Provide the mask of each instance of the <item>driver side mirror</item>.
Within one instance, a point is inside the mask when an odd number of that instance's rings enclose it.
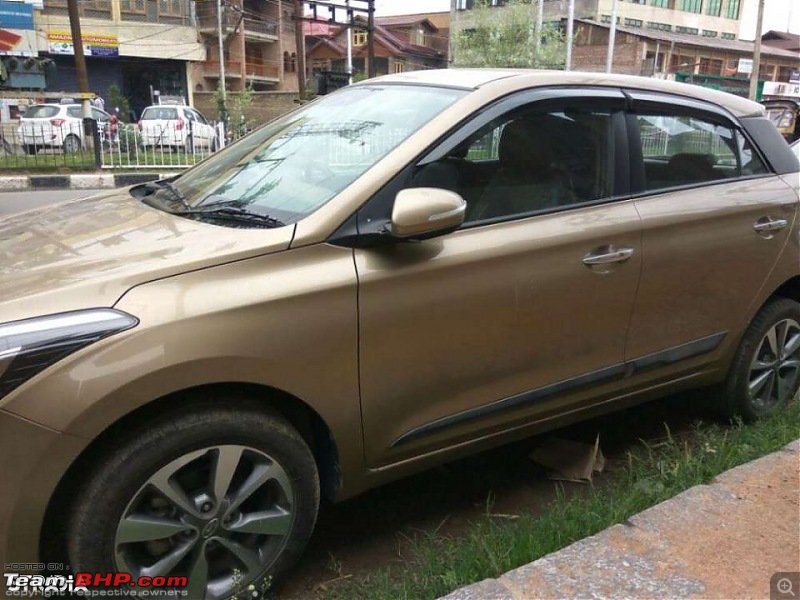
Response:
[[[464,222],[467,203],[458,193],[438,188],[411,188],[400,191],[396,196],[391,217],[390,232],[394,238],[403,240],[431,238],[454,231]]]

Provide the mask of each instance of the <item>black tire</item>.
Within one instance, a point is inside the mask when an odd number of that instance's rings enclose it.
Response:
[[[800,304],[790,299],[777,298],[768,302],[757,314],[746,330],[733,361],[727,379],[720,392],[718,405],[727,417],[740,417],[747,422],[768,417],[780,410],[794,398],[800,386],[800,347],[785,354],[789,342],[798,336],[797,342],[800,346]],[[784,322],[786,326],[785,342],[779,344],[783,349],[777,357],[773,356],[767,334],[773,331],[779,332]],[[761,381],[760,377],[764,377],[764,387],[758,387]],[[799,363],[791,367],[790,361]],[[772,380],[774,388],[768,388]],[[751,385],[754,391],[751,395]]]
[[[183,544],[194,544],[179,569],[170,571],[169,575],[189,575],[196,556],[202,554],[217,571],[219,586],[212,589],[226,597],[252,584],[261,589],[280,578],[300,557],[315,526],[320,496],[317,468],[309,448],[294,428],[281,417],[243,398],[223,396],[190,408],[166,414],[115,439],[88,474],[72,502],[67,522],[67,549],[72,572],[92,572],[133,571],[137,577],[136,565],[145,567],[164,555],[156,553],[137,563],[142,552],[149,551],[153,541],[119,543],[122,517],[128,525],[133,517],[163,517],[158,511],[168,511],[166,518],[181,523],[192,517],[178,508],[181,504],[159,496],[152,484],[177,460],[195,453],[201,457],[170,473],[170,481],[179,481],[187,502],[205,521],[191,525],[193,529],[158,538],[157,545],[167,544],[165,552],[173,552]],[[286,534],[230,532],[264,511],[264,503],[270,504],[269,510],[278,511]],[[223,500],[217,499],[212,490],[217,461],[223,462],[223,449],[244,447],[235,463]],[[260,562],[251,570],[236,571],[236,554],[228,549],[228,543],[253,544]],[[248,477],[269,471],[273,476],[262,481],[253,493],[243,492]],[[270,459],[256,467],[245,464],[250,457]],[[189,577],[189,597],[199,596]],[[241,505],[235,505],[237,494],[247,498]],[[292,492],[283,495],[282,481],[288,485]],[[210,577],[209,589],[218,581]],[[274,475],[276,462],[280,476]]]
[[[28,155],[36,155],[38,150],[36,146],[36,145],[31,144],[27,144],[25,147],[25,153]]]
[[[82,145],[81,141],[79,137],[73,134],[69,134],[65,139],[63,145],[63,150],[65,154],[75,154],[81,151]]]

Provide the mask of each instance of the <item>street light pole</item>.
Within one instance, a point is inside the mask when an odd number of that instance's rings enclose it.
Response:
[[[611,73],[613,68],[613,60],[617,22],[617,0],[612,0],[611,21],[609,35],[608,47],[606,65],[606,73]]]
[[[216,0],[217,16],[218,40],[219,64],[219,68],[222,103],[226,106],[227,98],[225,63],[223,29],[222,24],[222,0]]]
[[[574,16],[575,0],[569,0],[568,9],[567,34],[567,40],[566,59],[565,70],[570,71],[572,67],[572,49],[574,33]]]
[[[760,73],[761,43],[761,39],[763,24],[763,19],[765,4],[765,0],[759,0],[754,50],[752,69],[750,80],[749,99],[756,100],[757,96],[759,77]]]

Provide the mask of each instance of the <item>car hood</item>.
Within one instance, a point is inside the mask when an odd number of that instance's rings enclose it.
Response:
[[[246,229],[223,227],[176,216],[145,205],[123,189],[103,194],[39,209],[0,219],[0,322],[90,307],[111,306],[130,288],[142,283],[188,271],[287,249],[291,241],[294,226],[271,229]]]

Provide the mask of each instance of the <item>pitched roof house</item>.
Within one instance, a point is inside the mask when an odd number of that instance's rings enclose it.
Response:
[[[379,17],[375,19],[375,49],[376,71],[378,75],[421,69],[444,68],[447,62],[447,36],[425,15],[409,15],[396,17]],[[355,21],[362,25],[364,29],[354,27],[349,29],[341,27],[319,28],[310,27],[306,29],[310,46],[307,51],[307,65],[311,72],[347,72],[347,35],[351,35],[354,75],[366,74],[368,70],[368,54],[366,21],[358,16]]]

